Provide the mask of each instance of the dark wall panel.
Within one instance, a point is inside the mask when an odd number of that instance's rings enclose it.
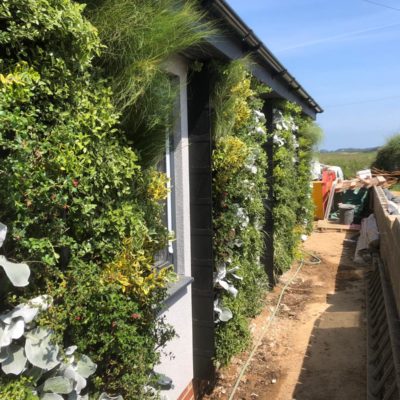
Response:
[[[263,259],[264,267],[269,279],[269,284],[271,287],[275,286],[274,265],[274,222],[272,210],[274,206],[273,201],[274,196],[273,185],[273,171],[274,167],[273,158],[273,140],[270,134],[268,140],[264,147],[268,160],[268,166],[266,172],[266,177],[269,188],[268,199],[265,200],[265,225],[264,229],[266,233],[265,240],[265,253]],[[273,102],[267,100],[264,105],[263,111],[267,120],[267,128],[268,132],[273,132]]]
[[[191,227],[192,275],[194,279],[192,288],[194,367],[194,376],[197,381],[213,381],[215,376],[215,369],[212,360],[215,354],[214,339],[214,318],[213,303],[214,299],[213,280],[213,242],[212,219],[212,181],[211,158],[212,151],[210,97],[210,84],[208,67],[204,67],[201,72],[194,73],[190,76],[188,90],[189,145],[190,169]]]

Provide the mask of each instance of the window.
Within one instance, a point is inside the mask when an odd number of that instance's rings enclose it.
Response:
[[[165,154],[163,159],[159,162],[157,167],[160,172],[164,172],[168,179],[168,196],[163,202],[164,210],[163,221],[172,237],[174,236],[175,228],[175,218],[174,214],[175,202],[174,179],[174,161],[173,138],[168,135],[166,139]],[[161,268],[174,263],[174,254],[176,251],[176,244],[174,240],[170,240],[165,248],[158,252],[155,257],[156,267]]]

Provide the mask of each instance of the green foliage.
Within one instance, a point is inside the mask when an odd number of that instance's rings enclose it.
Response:
[[[1,371],[9,377],[13,375],[18,377],[17,380],[8,381],[6,377],[0,378],[4,385],[3,390],[7,392],[20,393],[14,397],[33,398],[32,393],[42,397],[48,392],[47,396],[60,398],[59,393],[66,394],[70,397],[80,397],[81,392],[87,385],[87,378],[94,373],[97,367],[89,357],[75,353],[76,346],[69,347],[67,351],[60,352],[59,346],[55,344],[52,331],[48,328],[38,327],[35,320],[39,313],[46,311],[52,303],[52,298],[47,295],[41,295],[15,307],[0,315],[1,349]],[[0,245],[1,247],[5,237],[6,226],[2,225],[3,230]],[[14,264],[13,268],[17,268],[23,264]],[[24,269],[30,270],[28,266],[24,263]],[[51,375],[46,373],[51,370]]]
[[[289,268],[294,257],[295,248],[298,238],[294,231],[296,222],[295,188],[296,184],[295,173],[292,149],[287,142],[287,147],[282,147],[274,153],[275,164],[273,176],[274,176],[274,205],[273,209],[274,227],[274,266],[277,273],[280,274]]]
[[[370,152],[335,152],[319,153],[318,158],[321,163],[328,165],[335,165],[341,167],[345,178],[348,179],[355,177],[357,171],[365,169],[370,168],[376,159],[377,153],[375,150]]]
[[[310,165],[315,147],[321,137],[321,129],[307,117],[302,114],[300,107],[288,102],[277,103],[274,115],[275,130],[271,134],[274,143],[273,176],[274,185],[273,190],[274,249],[274,268],[276,274],[280,274],[290,267],[296,255],[297,249],[301,234],[310,232],[312,228],[313,212],[313,207],[310,184],[311,180]]]
[[[172,279],[170,268],[165,268],[158,270],[153,267],[154,260],[152,253],[147,250],[147,246],[143,249],[135,249],[132,245],[132,239],[124,240],[124,248],[117,258],[106,267],[102,280],[120,286],[122,292],[126,292],[133,297],[143,306],[151,307],[158,299],[153,299],[151,294],[159,293],[159,289],[164,288],[166,283]]]
[[[377,154],[376,159],[373,164],[374,167],[388,171],[396,171],[400,170],[400,134],[396,134],[387,140],[384,146],[379,149]]]
[[[163,0],[103,0],[89,2],[90,11],[89,15],[94,24],[98,28],[101,39],[106,46],[101,58],[102,65],[105,69],[106,75],[112,78],[113,94],[114,102],[123,113],[124,129],[139,151],[143,164],[147,166],[155,163],[159,158],[165,145],[165,132],[173,122],[172,118],[177,90],[172,79],[164,72],[163,65],[170,56],[196,45],[212,32],[208,23],[203,22],[203,13],[199,11],[195,1]]]
[[[240,60],[231,63],[227,66],[217,67],[217,81],[213,98],[215,117],[214,123],[215,147],[213,154],[213,198],[214,252],[217,276],[222,277],[215,282],[216,297],[220,303],[232,312],[233,316],[228,322],[219,321],[216,328],[216,362],[221,365],[227,364],[233,355],[245,349],[250,341],[248,318],[257,314],[261,307],[264,293],[267,286],[267,279],[260,261],[264,248],[263,226],[264,222],[264,206],[263,201],[266,196],[267,188],[264,174],[266,167],[266,156],[262,147],[266,139],[265,116],[260,112],[262,104],[257,98],[257,93],[251,88],[251,77],[246,68],[246,61]],[[226,268],[226,277],[222,276]]]
[[[160,357],[154,349],[173,337],[173,333],[162,319],[155,320],[155,310],[159,311],[158,305],[163,299],[163,290],[151,291],[145,301],[133,295],[126,296],[118,282],[108,283],[102,281],[103,271],[93,263],[72,268],[65,278],[65,284],[59,286],[55,292],[57,300],[64,299],[54,305],[42,318],[42,324],[52,327],[56,331],[60,331],[59,327],[67,323],[68,329],[63,340],[68,342],[73,339],[79,349],[84,349],[98,365],[94,382],[95,389],[100,392],[106,388],[109,393],[122,393],[126,399],[146,398],[143,388],[149,384],[149,374]],[[73,336],[69,338],[69,332],[73,332]],[[72,292],[74,296],[67,296]]]
[[[312,177],[310,168],[317,146],[321,141],[323,137],[323,130],[310,118],[299,113],[294,117],[299,128],[298,135],[298,145],[297,154],[298,158],[297,171],[297,225],[302,233],[311,233],[312,229],[312,223],[314,219],[314,205],[312,197],[312,190],[311,186]]]
[[[321,127],[317,123],[313,122],[310,118],[302,117],[296,117],[299,124],[300,135],[305,142],[304,145],[305,148],[308,148],[308,152],[311,156],[313,154],[312,151],[316,151],[318,144],[322,141],[323,137],[323,131]]]
[[[119,284],[104,280],[104,270],[115,261],[128,242],[130,254],[137,254],[139,266],[143,255],[148,266],[156,252],[166,244],[167,234],[162,222],[162,209],[157,198],[149,196],[152,191],[149,186],[159,187],[151,171],[143,172],[138,164],[138,158],[120,127],[120,116],[112,102],[112,93],[106,82],[98,79],[92,61],[102,49],[96,30],[82,15],[83,7],[68,0],[4,0],[0,6],[0,159],[0,220],[8,226],[10,235],[3,247],[8,258],[27,261],[32,271],[31,284],[25,293],[18,289],[5,296],[0,306],[1,312],[22,301],[24,297],[46,292],[55,299],[49,316],[42,316],[41,323],[53,329],[59,342],[67,346],[77,343],[79,352],[87,354],[100,365],[94,387],[112,394],[123,394],[126,399],[146,398],[142,391],[159,356],[157,351],[172,334],[170,328],[157,318],[165,292],[166,280],[148,290],[149,301],[145,302],[135,293],[124,293]]]
[[[39,397],[38,397],[32,393],[32,389],[30,380],[25,377],[18,377],[20,378],[10,380],[6,378],[0,379],[0,399],[15,400],[39,400]]]
[[[223,69],[219,67],[221,78],[215,85],[213,98],[214,114],[214,134],[215,138],[220,138],[227,135],[232,134],[235,128],[238,128],[249,119],[251,111],[247,102],[248,98],[253,95],[251,88],[251,75],[244,76],[244,68],[248,68],[249,60],[245,58],[233,63],[230,68]]]
[[[215,332],[216,338],[216,360],[219,365],[227,365],[235,354],[239,354],[247,349],[251,343],[251,335],[248,327],[249,323],[248,318],[242,315],[240,308],[235,310],[232,304],[229,304],[231,299],[225,299],[225,302],[230,308],[234,314],[234,318],[223,324],[219,324],[216,328]],[[240,299],[243,301],[246,299]]]

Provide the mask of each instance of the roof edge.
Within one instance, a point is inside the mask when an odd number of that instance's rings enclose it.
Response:
[[[294,76],[290,74],[280,62],[267,47],[239,16],[230,5],[229,6],[225,0],[205,0],[204,6],[217,12],[223,19],[229,25],[238,33],[244,43],[246,43],[252,50],[255,53],[271,66],[275,71],[276,76],[284,80],[290,89],[295,92],[317,113],[322,113],[323,109],[309,94],[295,78]]]

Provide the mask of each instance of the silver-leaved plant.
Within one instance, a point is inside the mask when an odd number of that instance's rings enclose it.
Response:
[[[52,305],[52,298],[47,295],[41,295],[17,306],[13,309],[0,316],[0,359],[1,369],[4,374],[17,376],[23,374],[31,378],[33,386],[31,391],[43,400],[89,400],[89,394],[82,395],[81,393],[87,385],[87,380],[96,370],[97,366],[88,356],[75,353],[76,346],[69,347],[62,352],[59,347],[54,341],[52,331],[48,328],[36,326],[35,319],[39,313],[47,310]],[[23,287],[29,284],[30,269],[27,264],[10,262],[5,256],[0,255],[0,264],[9,280],[16,287]],[[0,248],[6,240],[7,228],[4,224],[0,223]],[[112,397],[103,392],[97,400],[123,400],[122,396]]]

